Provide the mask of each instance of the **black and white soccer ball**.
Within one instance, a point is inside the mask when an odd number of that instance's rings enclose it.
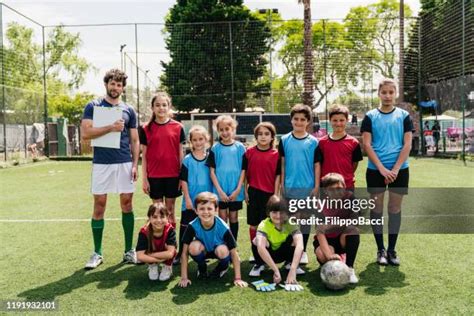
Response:
[[[328,289],[335,290],[340,290],[344,288],[349,284],[350,278],[350,270],[348,266],[343,262],[339,260],[332,260],[327,262],[322,266],[320,275],[323,282]]]

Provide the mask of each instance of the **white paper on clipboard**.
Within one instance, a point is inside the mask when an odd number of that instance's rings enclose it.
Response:
[[[94,106],[93,123],[93,127],[101,127],[112,124],[116,121],[122,118],[122,109],[119,107],[106,107]],[[110,132],[102,136],[94,139],[92,139],[91,145],[94,147],[102,147],[120,149],[120,138],[121,132]]]

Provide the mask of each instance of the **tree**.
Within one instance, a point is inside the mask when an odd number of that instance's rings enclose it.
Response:
[[[395,78],[397,74],[398,58],[397,48],[399,37],[399,22],[398,18],[399,10],[399,4],[397,0],[380,0],[379,2],[366,6],[360,6],[352,8],[344,20],[348,31],[348,39],[352,44],[352,54],[354,59],[358,61],[358,67],[362,78],[370,77],[371,69],[375,68],[382,76],[390,78]],[[408,18],[412,16],[412,12],[408,5],[404,6],[405,17]]]
[[[344,88],[351,84],[356,85],[358,78],[358,70],[354,61],[348,51],[352,48],[351,43],[347,39],[347,35],[345,27],[342,23],[330,21],[322,20],[313,24],[312,35],[312,46],[314,50],[313,88],[318,92],[318,95],[313,103],[314,107],[319,106],[329,93],[337,88]],[[278,52],[278,57],[282,62],[286,72],[282,75],[281,80],[287,84],[287,89],[295,92],[302,90],[304,67],[303,22],[296,20],[290,20],[281,25],[279,31],[283,36],[283,44]]]
[[[84,105],[88,103],[92,99],[96,97],[92,94],[87,92],[80,93],[76,93],[73,97],[65,94],[56,95],[52,96],[49,103],[50,110],[52,115],[57,115],[61,117],[67,118],[69,124],[79,125],[84,109]]]
[[[173,103],[180,110],[188,111],[197,108],[205,112],[224,111],[230,112],[234,110],[241,111],[245,108],[245,102],[248,93],[254,93],[269,92],[270,87],[267,81],[263,86],[259,80],[266,71],[267,61],[264,54],[268,52],[270,37],[270,31],[266,24],[244,7],[242,0],[192,0],[180,0],[171,8],[166,24],[166,46],[170,53],[170,62],[161,62],[165,72],[161,79],[162,83],[173,97]]]
[[[303,3],[304,9],[304,80],[304,91],[302,96],[303,100],[303,103],[313,108],[314,107],[313,102],[314,98],[313,93],[313,74],[314,70],[313,59],[312,36],[312,30],[311,7],[311,0],[298,0],[299,3]]]
[[[6,74],[5,75],[5,81],[7,85],[19,87],[23,87],[29,83],[42,80],[43,76],[42,46],[33,42],[34,33],[32,29],[14,22],[8,25],[6,33],[6,39],[5,58],[4,62]],[[93,67],[86,60],[78,55],[78,51],[81,44],[79,34],[73,34],[65,31],[64,26],[56,26],[49,34],[45,43],[46,61],[46,75],[52,78],[59,79],[59,72],[65,74],[70,78],[62,79],[70,88],[77,88],[83,83],[85,75]]]
[[[4,49],[3,61],[1,65],[4,69],[3,83],[7,86],[5,96],[7,109],[14,113],[8,116],[11,122],[35,122],[42,120],[43,104],[43,64],[42,47],[34,42],[34,30],[12,21],[8,26],[6,32],[6,43]],[[45,44],[46,60],[46,74],[48,102],[52,102],[59,95],[66,95],[71,92],[72,88],[77,88],[83,83],[86,73],[93,67],[83,58],[79,57],[78,52],[81,42],[79,35],[66,32],[62,26],[57,26],[50,32]]]

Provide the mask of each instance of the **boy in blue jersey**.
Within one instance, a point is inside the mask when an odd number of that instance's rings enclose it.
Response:
[[[384,78],[379,85],[378,94],[381,101],[381,106],[368,112],[363,120],[361,128],[364,148],[368,156],[369,160],[366,176],[368,191],[376,202],[375,207],[370,214],[372,219],[381,219],[383,215],[384,195],[387,185],[389,190],[388,212],[389,216],[389,229],[388,250],[385,250],[383,238],[383,225],[373,225],[372,227],[378,249],[377,256],[377,262],[381,265],[391,264],[398,266],[400,262],[395,249],[401,221],[401,205],[403,196],[408,193],[409,172],[407,160],[411,149],[413,124],[408,112],[404,110],[394,106],[397,94],[397,86],[394,80]]]
[[[209,192],[204,192],[197,195],[195,202],[196,212],[198,217],[189,224],[183,237],[183,246],[181,260],[181,279],[179,283],[179,287],[186,287],[192,283],[188,278],[188,253],[198,265],[198,277],[203,278],[208,277],[206,259],[215,258],[219,260],[218,264],[211,274],[211,276],[222,278],[228,270],[231,259],[234,270],[234,286],[246,287],[247,283],[241,280],[240,261],[236,248],[236,242],[226,223],[222,219],[217,216],[218,204],[217,196]]]
[[[285,199],[305,199],[310,196],[316,196],[319,190],[320,172],[320,165],[317,159],[317,154],[318,140],[307,132],[307,128],[311,120],[312,112],[310,107],[302,104],[296,104],[291,110],[290,114],[293,131],[283,136],[280,140],[278,149],[281,157],[281,190]],[[300,227],[303,234],[304,250],[301,260],[301,264],[308,264],[308,259],[306,248],[309,237],[311,227],[305,224],[304,227]]]
[[[113,132],[120,132],[120,148],[94,147],[91,190],[94,197],[94,205],[91,224],[94,246],[94,252],[86,264],[85,269],[93,269],[102,263],[102,239],[104,227],[104,217],[108,193],[119,193],[122,213],[122,223],[125,239],[125,248],[123,261],[127,263],[137,263],[136,252],[132,245],[133,240],[134,218],[132,203],[134,184],[138,176],[137,168],[139,155],[138,120],[134,109],[129,105],[122,102],[120,97],[126,85],[127,74],[117,69],[111,69],[104,77],[104,83],[106,91],[106,97],[91,102],[85,107],[81,125],[81,135],[84,140],[91,140]],[[93,127],[94,108],[98,107],[116,108],[122,111],[122,118],[112,124],[100,127]]]
[[[191,145],[191,153],[187,154],[183,160],[180,173],[181,187],[183,194],[181,210],[182,208],[179,236],[179,253],[175,260],[175,264],[179,264],[182,248],[182,240],[185,231],[190,222],[197,217],[194,208],[193,201],[199,193],[212,191],[212,185],[209,168],[206,164],[207,154],[207,150],[209,139],[209,134],[205,128],[199,125],[194,125],[189,132],[189,141]]]

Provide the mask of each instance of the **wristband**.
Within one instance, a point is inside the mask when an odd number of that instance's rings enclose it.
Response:
[[[234,281],[241,281],[241,278],[234,278]]]

